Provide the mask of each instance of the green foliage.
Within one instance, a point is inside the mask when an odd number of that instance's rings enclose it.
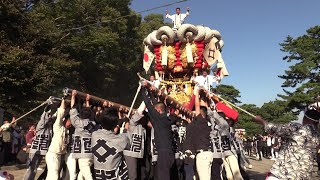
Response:
[[[287,102],[279,100],[274,100],[276,101],[271,101],[267,103],[264,103],[261,108],[260,108],[255,105],[251,104],[244,104],[240,106],[242,108],[255,115],[259,115],[269,122],[272,122],[278,124],[284,124],[292,121],[297,120],[297,115],[296,115],[290,111],[291,110],[287,108]],[[245,113],[241,111],[239,111],[239,119],[238,123],[236,127],[239,128],[243,128],[247,130],[248,135],[261,134],[265,131],[263,131],[263,126],[255,122],[254,118]]]
[[[278,95],[288,102],[288,107],[293,110],[298,114],[307,105],[313,101],[313,98],[320,94],[320,26],[316,26],[307,30],[307,34],[296,38],[295,39],[289,36],[288,36],[284,42],[280,44],[282,47],[282,51],[289,54],[282,59],[292,64],[287,71],[286,70],[284,75],[278,76],[285,80],[282,86],[288,89],[284,89],[285,95]],[[291,91],[289,90],[294,89]]]
[[[164,20],[164,16],[161,14],[150,14],[146,16],[145,16],[141,24],[139,33],[142,38],[144,38],[154,30],[156,30],[163,26],[171,26],[171,24],[169,23],[165,23]]]
[[[281,124],[287,123],[292,121],[297,120],[297,116],[292,113],[287,107],[287,102],[279,100],[274,100],[276,101],[271,101],[267,103],[264,103],[262,107],[260,109],[260,114],[262,117],[270,122]]]
[[[238,111],[239,113],[238,123],[236,124],[236,128],[242,128],[246,130],[247,135],[251,136],[255,134],[262,134],[263,132],[263,126],[255,122],[253,117],[252,117],[245,113],[241,111]],[[242,108],[253,114],[259,115],[260,113],[260,108],[253,104],[244,104],[240,106]]]
[[[115,0],[70,0],[48,1],[22,1],[15,0],[11,1],[1,1],[0,14],[1,21],[0,34],[0,55],[1,59],[0,66],[0,90],[1,94],[0,104],[6,107],[11,112],[20,114],[29,110],[50,95],[62,95],[61,90],[65,87],[73,88],[112,100],[122,104],[129,105],[134,95],[138,80],[136,73],[142,70],[142,42],[147,34],[165,24],[162,15],[153,14],[148,16],[141,23],[141,17],[129,8],[130,0],[119,1]]]
[[[11,1],[0,1],[0,17],[1,21],[0,32],[0,90],[1,94],[0,99],[0,104],[6,107],[9,112],[17,113],[28,110],[51,95],[61,91],[64,83],[71,83],[71,79],[78,74],[73,70],[79,65],[74,60],[53,46],[54,43],[48,34],[35,26],[24,7],[22,1],[15,0]]]
[[[234,86],[230,85],[225,85],[221,84],[217,86],[216,85],[216,89],[215,87],[214,90],[217,94],[221,95],[221,97],[234,104],[241,103],[241,101],[237,99],[241,97],[240,95],[240,91],[235,88]]]
[[[78,73],[79,71],[79,78],[73,80],[77,83],[72,88],[78,89],[102,97],[125,104],[129,104],[137,80],[135,72],[137,72],[138,58],[140,54],[141,39],[138,34],[138,28],[140,24],[140,17],[129,9],[130,0],[119,1],[101,0],[61,0],[54,3],[45,3],[41,2],[35,5],[30,15],[32,16],[35,22],[42,22],[37,24],[39,28],[46,27],[45,31],[50,32],[55,36],[57,40],[55,46],[65,53],[71,58],[76,60],[79,64]],[[69,84],[64,85],[69,87]]]

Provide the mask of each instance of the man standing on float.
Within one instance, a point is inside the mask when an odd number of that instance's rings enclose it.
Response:
[[[181,14],[180,12],[180,8],[178,8],[180,7],[176,8],[176,14],[172,15],[170,15],[168,14],[168,10],[166,10],[166,18],[168,18],[172,20],[173,25],[173,29],[177,30],[183,23],[185,18],[188,16],[189,16],[189,11],[190,11],[188,7],[187,8],[187,12],[185,14]]]

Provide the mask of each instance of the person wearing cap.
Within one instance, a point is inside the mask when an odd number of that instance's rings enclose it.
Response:
[[[213,158],[212,165],[211,178],[217,180],[221,180],[221,171],[223,162],[222,157],[223,159],[223,152],[221,144],[221,129],[220,124],[215,118],[215,113],[217,113],[217,112],[208,108],[208,117],[210,118],[211,128],[210,134],[210,138],[212,142],[212,146]]]
[[[256,121],[264,125],[264,128],[267,133],[275,134],[277,136],[281,137],[283,141],[279,154],[271,168],[267,178],[267,180],[290,179],[311,179],[311,175],[313,170],[314,160],[314,156],[316,152],[316,148],[319,142],[319,131],[318,127],[320,118],[320,112],[316,109],[310,106],[305,111],[303,119],[302,124],[296,123],[291,123],[280,125],[273,124],[266,121],[259,116],[254,117]]]
[[[243,180],[243,178],[240,172],[236,151],[234,144],[232,142],[232,136],[230,130],[230,126],[228,122],[228,121],[231,122],[236,121],[229,118],[226,115],[223,111],[217,109],[213,114],[209,113],[210,117],[213,117],[215,122],[219,128],[218,129],[218,135],[220,139],[221,143],[222,155],[223,164],[226,172],[226,176],[228,180]]]

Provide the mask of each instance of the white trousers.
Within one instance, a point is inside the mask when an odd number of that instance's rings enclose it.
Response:
[[[77,163],[76,159],[72,158],[72,154],[70,153],[68,153],[67,155],[66,153],[65,160],[67,167],[66,179],[64,180],[76,180],[77,178],[76,167],[76,163]]]
[[[59,180],[59,173],[60,175],[59,168],[61,160],[61,155],[59,154],[53,153],[48,151],[45,157],[46,162],[47,166],[47,175],[46,180]]]
[[[223,160],[224,167],[226,172],[227,179],[230,180],[243,180],[242,176],[241,175],[238,163],[237,157],[235,155],[232,155],[225,157]]]
[[[75,179],[82,180],[93,180],[90,167],[92,164],[92,159],[90,158],[82,158],[76,159],[72,158],[72,154],[71,153],[66,155],[66,161],[69,177],[70,180],[77,180]],[[78,160],[78,162],[80,171],[78,175],[78,177],[76,173],[76,164]]]
[[[78,161],[80,172],[78,176],[78,180],[81,172],[81,176],[86,180],[93,180],[91,170],[90,168],[92,164],[92,159],[90,158],[79,158]]]
[[[209,151],[203,151],[205,152],[198,153],[196,157],[196,167],[199,177],[200,180],[210,180],[211,178],[211,169],[213,158],[213,153]]]
[[[274,150],[273,146],[271,149],[271,153],[272,159],[275,159]]]

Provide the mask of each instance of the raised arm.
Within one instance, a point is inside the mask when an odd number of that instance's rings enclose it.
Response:
[[[142,114],[142,115],[136,112],[130,119],[129,121],[129,125],[132,126],[137,126],[138,125],[138,121],[145,116]]]
[[[65,110],[65,101],[66,100],[62,99],[61,104],[57,111],[57,117],[55,122],[53,126],[55,128],[63,126],[63,117]]]
[[[194,91],[195,97],[195,111],[197,117],[200,113],[200,104],[199,93],[199,89],[197,88],[196,87]]]
[[[189,102],[185,104],[185,108],[189,109],[191,112],[195,104],[195,96],[193,93],[191,99]]]
[[[79,123],[80,123],[80,119],[78,110],[74,107],[75,103],[76,95],[77,95],[77,91],[75,90],[72,91],[71,103],[70,106],[71,104],[70,114],[69,112],[70,116],[70,120],[72,125],[76,128]]]
[[[143,83],[143,87],[141,91],[142,93],[143,99],[147,109],[148,109],[148,112],[151,117],[151,119],[155,116],[161,115],[159,113],[159,112],[156,111],[154,107],[151,103],[151,101],[150,97],[148,97],[147,93],[148,93],[146,88],[144,87],[148,84],[147,83],[145,80],[144,82],[141,83]]]
[[[165,17],[169,19],[174,20],[174,18],[175,20],[174,15],[170,15],[169,16],[168,11],[166,11],[166,16]]]
[[[130,125],[135,126],[139,123],[136,123],[143,117],[144,117],[143,113],[146,108],[146,106],[144,102],[143,100],[139,107],[135,113],[130,119],[129,121]]]
[[[49,116],[50,110],[49,112],[50,105],[47,105],[45,108],[45,109],[40,118],[40,120],[37,124],[36,129],[36,131],[40,131],[38,130],[45,128],[46,122],[49,121],[50,115]]]

